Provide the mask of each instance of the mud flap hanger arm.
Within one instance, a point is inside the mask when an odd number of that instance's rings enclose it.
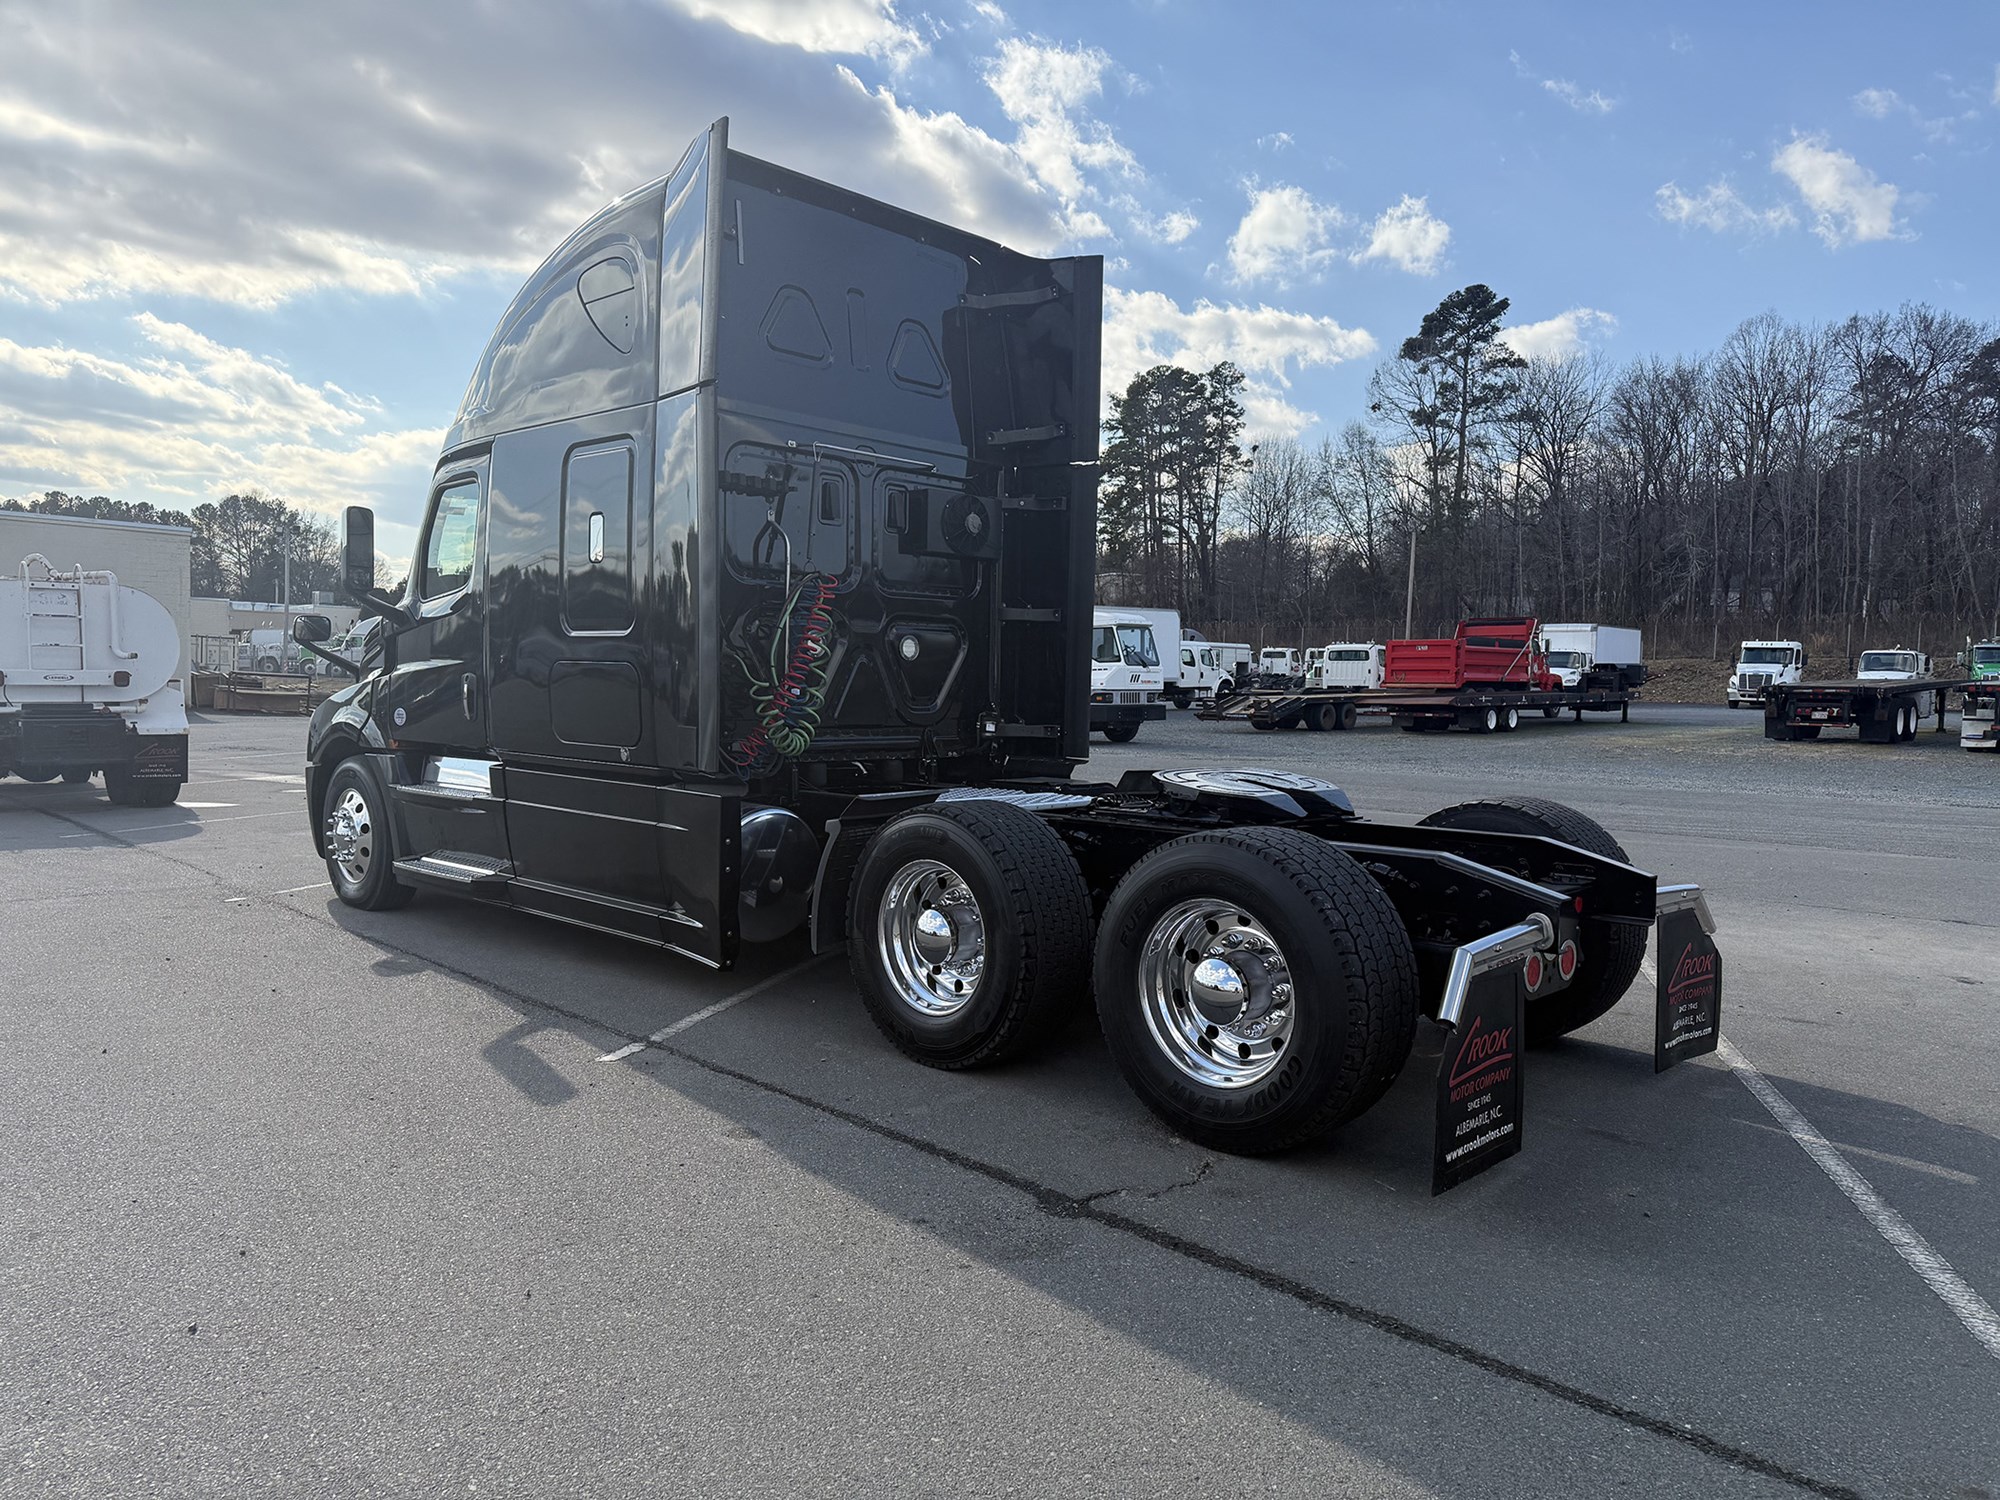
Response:
[[[1436,1020],[1456,1029],[1473,981],[1481,975],[1523,960],[1531,953],[1554,946],[1554,924],[1542,913],[1530,913],[1525,920],[1455,949]]]
[[[1712,935],[1717,929],[1702,888],[1698,884],[1687,883],[1660,886],[1657,891],[1656,916],[1663,917],[1674,912],[1692,909],[1704,932]]]

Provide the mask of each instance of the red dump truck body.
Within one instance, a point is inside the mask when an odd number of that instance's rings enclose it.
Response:
[[[1481,686],[1544,688],[1554,685],[1538,643],[1538,620],[1531,618],[1469,619],[1460,623],[1453,638],[1422,640],[1398,640],[1387,643],[1385,657],[1385,684],[1394,687],[1428,687],[1441,689]]]

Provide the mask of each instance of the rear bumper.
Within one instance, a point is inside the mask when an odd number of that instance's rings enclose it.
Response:
[[[116,769],[140,779],[187,780],[188,744],[186,733],[141,735],[119,715],[101,712],[77,714],[29,714],[24,712],[0,715],[0,769],[27,768],[52,771]]]

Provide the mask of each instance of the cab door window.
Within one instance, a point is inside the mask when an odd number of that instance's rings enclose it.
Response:
[[[427,531],[417,594],[424,602],[439,599],[464,589],[471,581],[477,553],[479,509],[479,484],[477,478],[469,478],[440,490]]]

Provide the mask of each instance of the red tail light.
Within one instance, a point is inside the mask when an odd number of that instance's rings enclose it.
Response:
[[[1579,956],[1575,942],[1571,940],[1564,942],[1557,955],[1557,969],[1561,978],[1566,982],[1573,978],[1577,968]]]
[[[1531,993],[1539,990],[1545,980],[1545,968],[1542,956],[1538,953],[1530,953],[1524,963],[1524,979],[1526,987]]]

